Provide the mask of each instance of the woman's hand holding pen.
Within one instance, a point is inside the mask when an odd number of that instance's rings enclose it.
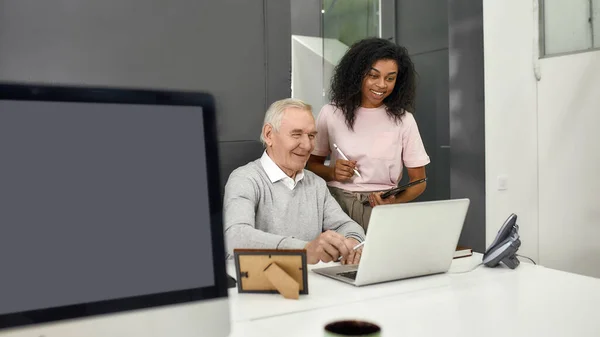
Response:
[[[349,180],[355,175],[354,170],[356,167],[356,161],[351,161],[340,159],[336,159],[334,168],[332,166],[332,176],[334,181],[344,182]]]

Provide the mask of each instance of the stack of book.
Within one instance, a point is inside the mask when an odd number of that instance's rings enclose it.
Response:
[[[472,256],[472,249],[467,247],[458,246],[454,254],[454,258],[460,258],[465,257]]]

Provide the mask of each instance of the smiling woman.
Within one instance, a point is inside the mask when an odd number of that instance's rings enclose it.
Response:
[[[425,166],[431,161],[424,148],[416,122],[411,112],[414,104],[416,71],[406,49],[387,40],[379,38],[367,38],[352,45],[335,69],[331,85],[331,103],[324,106],[319,114],[316,126],[318,133],[314,150],[310,156],[307,168],[326,180],[332,194],[350,217],[367,229],[372,207],[382,204],[408,202],[420,195],[425,189],[425,184],[418,184],[395,196],[383,199],[380,193],[396,186],[402,177],[403,167],[407,168],[410,182],[426,177]],[[327,155],[331,155],[330,167],[324,164]],[[339,151],[333,151],[334,143]],[[341,150],[347,159],[340,155]],[[362,204],[368,199],[367,205]]]

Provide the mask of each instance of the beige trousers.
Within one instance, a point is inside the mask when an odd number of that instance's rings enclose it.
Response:
[[[362,226],[366,233],[368,226],[372,208],[369,204],[363,205],[362,201],[368,200],[368,195],[373,192],[353,192],[329,186],[329,189],[332,195],[341,207],[344,212],[349,215],[351,219],[352,219]]]

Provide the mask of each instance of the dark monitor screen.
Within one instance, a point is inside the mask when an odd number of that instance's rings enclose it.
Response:
[[[18,325],[207,299],[226,296],[224,261],[214,108],[211,97],[204,94],[106,89],[10,86],[0,86],[0,269],[0,328]]]

